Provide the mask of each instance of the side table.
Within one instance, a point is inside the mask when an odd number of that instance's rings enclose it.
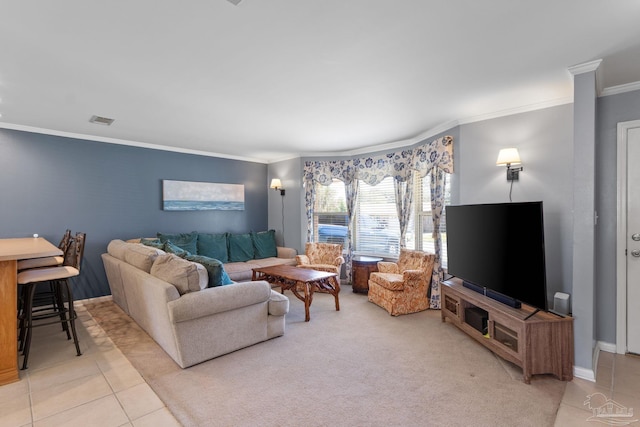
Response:
[[[371,272],[377,272],[377,262],[384,260],[378,257],[362,256],[354,256],[352,259],[352,288],[354,293],[368,293],[369,288],[368,283],[369,276]]]

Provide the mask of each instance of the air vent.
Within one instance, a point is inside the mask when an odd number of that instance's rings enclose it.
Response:
[[[243,0],[227,0],[231,3],[235,5],[237,5]]]
[[[92,123],[94,123],[108,126],[111,125],[114,121],[114,119],[98,116],[95,115],[91,117],[89,121]]]

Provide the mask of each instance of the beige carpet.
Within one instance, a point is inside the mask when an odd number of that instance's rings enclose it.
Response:
[[[441,323],[439,311],[429,311],[392,318],[382,309],[368,302],[366,296],[352,293],[346,285],[340,295],[341,311],[335,312],[331,295],[316,294],[311,309],[311,322],[304,323],[304,305],[289,293],[291,304],[285,335],[186,369],[181,369],[127,316],[112,301],[86,305],[88,310],[184,426],[522,426],[553,426],[566,384],[550,376],[535,376],[530,385],[523,384],[521,370],[494,355],[449,323]]]

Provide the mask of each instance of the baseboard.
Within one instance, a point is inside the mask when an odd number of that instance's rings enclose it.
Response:
[[[89,298],[81,300],[76,300],[74,301],[74,305],[84,305],[90,303],[98,303],[103,302],[110,301],[113,299],[112,295],[106,295],[108,296],[103,296],[99,297]]]
[[[596,344],[599,349],[606,352],[612,353],[616,353],[617,351],[617,347],[615,343],[610,343],[599,341]]]
[[[594,370],[574,366],[574,377],[580,378],[586,380],[593,382],[595,382],[595,375]]]

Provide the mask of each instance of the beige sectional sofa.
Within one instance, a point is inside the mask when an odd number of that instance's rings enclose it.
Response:
[[[129,315],[183,368],[187,367],[284,334],[285,326],[285,316],[289,308],[289,301],[287,297],[271,289],[270,284],[264,281],[234,283],[226,286],[208,287],[207,271],[200,265],[142,244],[113,240],[102,257],[114,301]]]

